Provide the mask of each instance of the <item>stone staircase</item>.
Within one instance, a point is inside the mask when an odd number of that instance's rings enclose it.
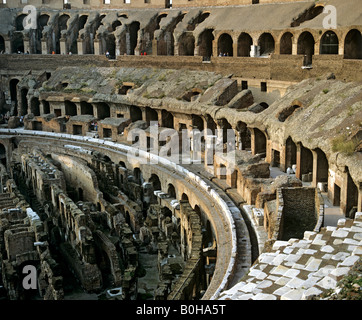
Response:
[[[320,233],[305,231],[303,239],[291,239],[287,241],[276,241],[271,251],[262,253],[244,278],[240,282],[230,289],[222,292],[218,300],[305,300],[326,290],[335,289],[338,281],[342,279],[362,256],[362,212],[357,212],[354,220],[340,219],[336,227],[329,226],[321,229]]]

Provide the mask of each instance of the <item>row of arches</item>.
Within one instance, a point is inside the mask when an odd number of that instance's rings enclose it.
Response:
[[[194,35],[195,26],[202,22],[208,17],[210,13],[202,13],[193,24],[188,25],[178,38],[175,38],[174,31],[178,23],[182,21],[186,13],[180,15],[165,29],[160,29],[161,20],[167,17],[167,13],[160,13],[153,23],[150,23],[140,31],[140,22],[135,21],[125,24],[126,31],[121,34],[116,35],[116,29],[122,26],[123,19],[115,20],[111,23],[107,22],[101,30],[105,13],[90,21],[87,14],[80,15],[75,23],[69,14],[64,13],[55,19],[51,19],[50,15],[43,13],[37,20],[38,26],[36,30],[35,43],[30,45],[31,53],[42,53],[41,44],[44,28],[49,25],[52,31],[47,40],[49,49],[47,53],[61,53],[59,40],[67,29],[66,39],[67,45],[66,52],[78,53],[78,42],[82,41],[82,54],[102,54],[108,51],[113,56],[126,54],[131,55],[136,54],[135,50],[136,46],[139,52],[145,52],[160,55],[174,55],[189,56],[198,55],[206,57],[214,56],[213,47],[213,40],[217,41],[217,54],[236,57],[263,56],[271,53],[284,54],[301,54],[309,56],[313,55],[315,50],[315,43],[320,43],[318,50],[320,54],[340,54],[343,42],[344,58],[349,59],[362,59],[362,40],[361,31],[352,28],[342,39],[332,30],[328,30],[322,34],[318,38],[308,31],[304,31],[299,36],[292,31],[287,31],[280,36],[276,36],[269,32],[262,33],[257,40],[246,32],[242,32],[237,38],[226,31],[215,37],[215,29],[206,29],[197,36]],[[12,53],[24,50],[23,37],[23,21],[26,15],[22,14],[15,19],[15,31],[12,38]],[[5,50],[4,37],[0,36],[0,49]],[[151,43],[155,39],[157,43],[157,51],[153,52]],[[100,42],[100,48],[95,51],[94,42],[97,38]],[[118,18],[128,19],[127,15],[118,15]],[[275,52],[277,42],[279,46],[279,52]],[[156,37],[156,30],[163,31]],[[87,27],[87,32],[79,32]],[[259,51],[253,52],[255,46]],[[297,49],[292,49],[295,44]]]

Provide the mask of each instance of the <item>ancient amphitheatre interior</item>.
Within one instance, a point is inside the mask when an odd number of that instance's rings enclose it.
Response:
[[[361,263],[362,247],[362,10],[360,0],[296,1],[292,0],[0,0],[0,106],[1,110],[0,141],[1,176],[0,197],[0,300],[52,300],[73,299],[92,300],[297,300],[318,299],[339,299],[339,282]],[[178,141],[190,141],[191,147],[176,157],[170,157],[169,141],[176,136]],[[36,289],[24,287],[25,266],[36,268]],[[146,143],[145,150],[136,150],[137,139]],[[235,145],[225,138],[228,131],[235,140]],[[136,128],[141,134],[138,138],[131,135]],[[203,134],[195,145],[198,132]]]

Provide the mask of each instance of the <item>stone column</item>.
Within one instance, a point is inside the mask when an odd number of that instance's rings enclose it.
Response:
[[[101,54],[100,51],[100,43],[99,39],[95,39],[94,42],[94,53],[95,55],[99,55]]]
[[[46,39],[42,39],[41,42],[41,50],[42,54],[47,54],[49,53],[48,48],[47,41]]]
[[[157,41],[158,40],[154,39],[152,41],[152,55],[157,56]]]
[[[237,38],[235,42],[235,39],[233,39],[233,57],[237,57],[238,45],[237,40]]]
[[[60,40],[60,54],[67,54],[66,45],[66,39],[62,38]]]
[[[12,52],[11,47],[11,41],[9,40],[5,40],[5,53],[11,54],[10,53]]]
[[[83,55],[84,53],[84,41],[81,39],[77,39],[77,49],[78,55]]]

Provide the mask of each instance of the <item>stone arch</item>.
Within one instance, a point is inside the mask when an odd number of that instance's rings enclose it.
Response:
[[[65,109],[65,115],[74,116],[78,115],[77,114],[77,107],[75,103],[68,100],[66,100],[64,101]]]
[[[174,118],[171,112],[168,111],[163,109],[161,112],[161,116],[162,120],[161,126],[164,127],[173,129],[174,127]]]
[[[275,47],[275,41],[273,36],[269,33],[264,33],[259,37],[258,41],[258,45],[260,48],[260,55],[267,55],[273,53],[274,53]]]
[[[299,160],[297,159],[298,163],[297,164],[297,170],[296,174],[297,178],[298,178],[303,181],[311,181],[312,179],[311,175],[313,171],[313,154],[311,150],[305,147],[304,147],[302,143],[298,143],[297,147],[299,155]]]
[[[47,14],[41,14],[38,19],[38,27],[41,32],[43,31],[44,27],[48,25],[49,20],[50,16]]]
[[[285,148],[285,153],[286,157],[285,162],[285,168],[284,170],[285,172],[288,167],[292,168],[293,165],[296,165],[297,159],[297,149],[296,145],[290,136],[289,136],[286,141]]]
[[[145,113],[146,121],[149,125],[151,121],[155,122],[154,121],[158,122],[158,112],[155,110],[149,107],[146,107],[145,109]]]
[[[3,37],[3,36],[0,35],[0,53],[6,52],[5,51],[5,41]]]
[[[151,177],[150,177],[148,182],[152,184],[152,190],[155,191],[162,190],[161,183],[161,182],[157,174],[151,174]],[[152,197],[155,203],[156,202],[157,204],[157,198],[152,191]]]
[[[78,30],[82,30],[85,26],[85,23],[86,25],[88,19],[88,15],[82,15],[79,17],[78,24]]]
[[[6,152],[6,148],[1,142],[0,144],[0,160],[2,164],[6,167],[7,165]]]
[[[264,132],[257,128],[253,128],[254,136],[254,149],[253,154],[259,154],[266,153],[266,149],[267,141],[266,136]]]
[[[224,33],[220,35],[218,39],[218,54],[222,54],[222,55],[226,54],[226,56],[233,56],[233,40],[231,36],[227,33]]]
[[[142,120],[142,111],[139,107],[135,106],[134,107],[133,105],[129,107],[130,113],[130,117],[133,123],[134,122],[140,120]]]
[[[133,170],[133,175],[135,183],[139,184],[140,186],[143,182],[143,176],[141,171],[140,168],[136,167]]]
[[[19,52],[24,53],[24,40],[23,33],[21,32],[16,32],[13,34],[12,41],[12,53],[17,53]]]
[[[347,59],[362,59],[362,36],[360,31],[356,29],[351,29],[347,34],[345,38],[344,45],[344,58]]]
[[[97,104],[97,118],[102,120],[106,118],[110,117],[110,107],[107,103],[103,102],[101,102]]]
[[[222,119],[218,119],[217,121],[222,132],[223,143],[226,143],[227,141],[227,136],[228,130],[232,129],[232,127],[228,120],[225,118],[220,118]]]
[[[202,117],[198,115],[192,114],[192,123],[193,129],[197,129],[198,130],[202,133],[204,129],[204,122]]]
[[[246,123],[242,121],[238,121],[236,126],[236,130],[238,134],[239,142],[239,149],[242,150],[246,150],[251,148],[251,133],[249,129],[248,128]]]
[[[43,114],[50,114],[50,105],[49,101],[45,100],[42,100],[43,110]]]
[[[21,91],[21,106],[20,115],[26,115],[28,111],[28,98],[27,100],[28,89],[26,88],[22,88]]]
[[[339,48],[339,42],[338,37],[334,31],[328,30],[322,36],[320,42],[320,54],[338,54]]]
[[[348,218],[354,218],[354,214],[353,211],[357,211],[358,207],[358,188],[356,184],[353,180],[349,172],[349,170],[347,166],[345,168],[346,176],[347,174],[346,181],[346,196],[345,213]]]
[[[11,101],[14,102],[15,102],[15,106],[17,106],[17,85],[19,82],[19,80],[15,78],[13,79],[11,79],[9,83],[10,89],[10,93]]]
[[[81,115],[94,115],[93,105],[90,103],[83,101],[80,102]]]
[[[134,55],[135,53],[135,49],[137,45],[138,41],[138,32],[140,28],[140,22],[136,21],[130,24],[128,29],[129,31],[130,45],[129,54],[127,51],[127,54]]]
[[[184,32],[180,37],[178,41],[179,46],[178,49],[178,55],[181,56],[192,56],[194,55],[195,45],[195,39],[192,33],[190,32]]]
[[[169,183],[168,185],[167,194],[172,198],[177,199],[177,197],[176,190],[173,184]]]
[[[282,36],[280,40],[280,54],[292,54],[293,38],[293,34],[290,32],[285,32]]]
[[[210,58],[213,54],[213,43],[214,37],[213,33],[214,29],[206,29],[199,35],[198,40],[199,52],[199,56],[204,56],[202,57]]]
[[[310,32],[306,31],[305,31],[298,36],[297,54],[300,55],[304,55],[305,57],[304,65],[311,65],[312,63],[312,58],[314,54],[315,50],[315,41],[313,36]]]
[[[239,35],[237,45],[237,56],[244,57],[250,57],[251,46],[253,45],[253,40],[249,34],[244,32]]]
[[[58,27],[57,31],[56,40],[56,45],[55,52],[58,54],[60,54],[60,43],[61,33],[63,30],[67,30],[68,26],[68,21],[70,18],[71,17],[67,14],[63,14],[58,18],[58,22],[57,27]]]
[[[321,149],[317,148],[313,150],[314,155],[313,164],[314,162],[313,169],[313,186],[315,186],[316,187],[319,182],[326,183],[328,182],[329,170],[329,165],[328,160],[325,154]]]
[[[217,125],[213,118],[208,114],[206,114],[206,118],[207,128],[213,136],[214,135],[215,135],[217,127]]]
[[[116,41],[115,37],[113,33],[108,33],[106,37],[106,52],[108,51],[111,58],[115,58],[116,54]]]
[[[189,203],[189,198],[187,194],[185,193],[183,193],[181,197],[181,200],[184,201],[188,201]]]
[[[37,97],[33,97],[30,102],[30,112],[36,116],[40,116],[40,103],[38,98]]]
[[[24,30],[24,20],[27,15],[25,14],[21,14],[17,16],[15,20],[15,27],[16,31],[20,31]]]

